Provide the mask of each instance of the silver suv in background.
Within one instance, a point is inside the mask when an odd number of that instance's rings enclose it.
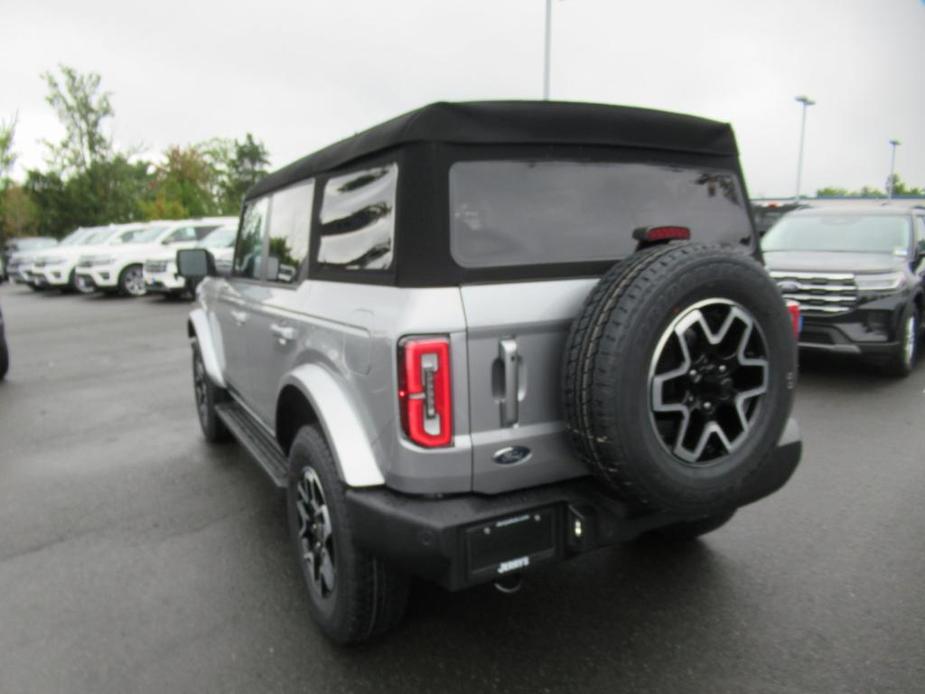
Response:
[[[781,488],[798,464],[802,445],[791,411],[796,374],[796,346],[790,317],[777,287],[764,269],[730,126],[679,114],[603,105],[548,102],[479,102],[428,105],[308,156],[266,177],[247,193],[230,271],[221,273],[207,250],[181,250],[177,255],[180,275],[201,282],[189,321],[195,399],[201,428],[209,442],[235,437],[286,494],[290,532],[315,621],[337,643],[361,641],[393,627],[403,613],[411,575],[432,580],[453,591],[489,581],[510,592],[523,575],[539,567],[648,533],[675,539],[692,538],[726,524],[736,510]]]

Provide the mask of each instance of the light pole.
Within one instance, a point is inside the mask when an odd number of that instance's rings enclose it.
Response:
[[[817,103],[805,95],[795,97],[796,101],[802,104],[802,113],[800,139],[796,184],[795,201],[798,203],[800,199],[801,182],[805,133],[806,113],[808,107]]]
[[[546,0],[545,23],[544,65],[544,73],[543,100],[549,100],[550,96],[550,65],[551,43],[551,8],[552,0]]]
[[[901,144],[898,140],[892,139],[888,141],[891,146],[891,158],[890,173],[887,184],[888,199],[892,199],[894,190],[895,180],[894,176],[895,164],[896,147]]]

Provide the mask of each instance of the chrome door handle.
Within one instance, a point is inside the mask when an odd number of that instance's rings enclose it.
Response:
[[[516,339],[501,339],[499,346],[499,356],[501,360],[504,376],[504,396],[501,406],[501,420],[502,426],[513,426],[518,422],[519,416],[518,409],[519,373],[519,357]]]
[[[232,310],[231,309],[230,314],[235,323],[240,326],[246,323],[248,318],[248,314],[244,311]]]
[[[273,323],[270,327],[272,334],[279,340],[281,344],[293,340],[295,337],[295,328],[289,326]]]

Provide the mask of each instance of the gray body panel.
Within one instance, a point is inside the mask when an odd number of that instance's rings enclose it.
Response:
[[[409,493],[438,494],[470,492],[497,493],[585,475],[588,471],[570,450],[564,431],[559,396],[562,351],[568,327],[595,280],[583,279],[441,288],[407,288],[308,280],[290,288],[234,278],[211,278],[202,284],[200,294],[222,378],[233,394],[268,431],[275,431],[277,399],[295,371],[307,363],[321,367],[340,384],[387,486]],[[453,446],[426,450],[409,442],[402,434],[398,401],[397,343],[403,336],[441,334],[450,335],[454,408]],[[513,341],[518,352],[517,420],[503,424],[503,392],[497,388],[497,364],[501,340]],[[501,464],[493,459],[498,451],[517,445],[530,453],[520,462]]]

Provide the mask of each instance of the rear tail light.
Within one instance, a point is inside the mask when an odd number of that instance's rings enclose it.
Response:
[[[800,306],[796,301],[790,300],[786,300],[787,307],[791,320],[793,330],[795,337],[799,338],[802,328],[802,323],[803,319],[801,313]]]
[[[438,447],[451,445],[452,439],[452,405],[450,371],[450,350],[448,337],[410,337],[399,341],[399,398],[403,431],[411,441],[423,447]]]
[[[633,233],[634,239],[640,242],[648,243],[652,243],[676,240],[689,240],[691,235],[690,228],[681,226],[653,226],[651,227],[643,227],[635,229]]]

